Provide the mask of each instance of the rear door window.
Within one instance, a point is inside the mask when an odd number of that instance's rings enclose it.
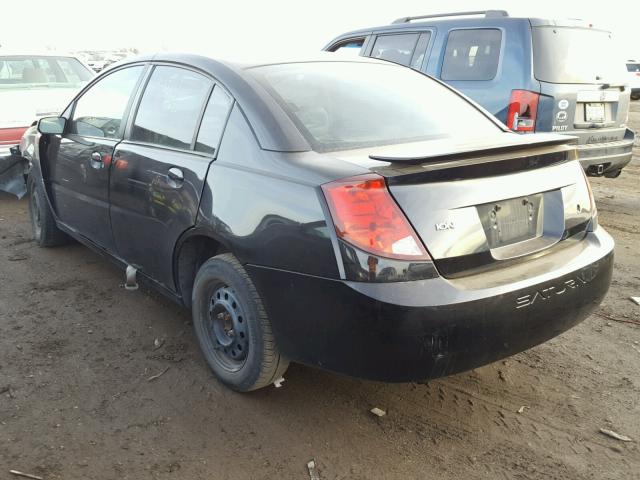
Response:
[[[190,149],[193,141],[200,116],[213,82],[201,74],[180,68],[165,66],[158,66],[154,70],[146,87],[137,111],[131,134],[131,140],[182,149]]]
[[[416,33],[408,33],[406,34],[394,34],[382,35],[377,37],[370,55],[373,58],[385,60],[407,66],[410,65],[420,34]]]
[[[431,35],[431,31],[426,31],[421,33],[415,49],[413,55],[411,62],[410,67],[417,70],[421,69],[425,56],[430,41]]]
[[[441,80],[490,80],[496,77],[499,62],[502,36],[502,32],[497,29],[466,29],[462,30],[453,30],[449,33],[442,66]]]
[[[332,48],[330,51],[351,56],[358,56],[360,53],[364,44],[365,38],[358,38],[356,39],[352,39],[340,42],[340,43]]]
[[[79,135],[109,138],[121,138],[120,132],[124,114],[133,91],[143,70],[143,66],[136,66],[116,71],[108,75],[89,88],[76,103],[71,126],[71,132]]]
[[[204,153],[213,154],[217,151],[220,141],[233,100],[220,86],[216,85],[208,102],[199,130],[196,145],[196,150]]]

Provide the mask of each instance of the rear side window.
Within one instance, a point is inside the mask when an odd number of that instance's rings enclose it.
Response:
[[[120,138],[120,132],[124,113],[133,91],[143,70],[143,66],[137,66],[120,70],[106,76],[94,85],[77,101],[71,125],[71,132],[79,135],[110,138]]]
[[[389,61],[407,66],[410,65],[413,54],[419,37],[419,33],[412,33],[408,34],[388,35],[378,36],[376,40],[370,55],[371,57]]]
[[[232,99],[221,87],[216,86],[213,91],[206,108],[199,131],[196,144],[196,150],[205,153],[214,154],[218,147],[232,103]]]
[[[136,115],[131,134],[131,140],[182,149],[190,149],[201,113],[212,85],[212,81],[200,74],[187,70],[174,67],[160,66],[155,68],[146,87]]]
[[[499,62],[502,34],[499,29],[466,29],[464,30],[453,30],[449,34],[442,66],[441,80],[490,80],[496,77]]]
[[[358,39],[351,39],[340,43],[336,46],[331,49],[331,51],[352,56],[358,56],[363,46],[364,42],[364,38],[360,38]]]

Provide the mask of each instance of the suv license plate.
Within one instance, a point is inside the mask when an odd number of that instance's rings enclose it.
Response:
[[[605,119],[605,110],[604,103],[585,103],[585,118],[587,122],[602,123]]]

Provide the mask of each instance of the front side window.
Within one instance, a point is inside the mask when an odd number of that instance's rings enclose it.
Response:
[[[454,30],[449,33],[442,66],[441,80],[490,80],[496,77],[499,61],[502,37],[501,31],[497,29],[467,29],[463,30]]]
[[[136,66],[116,71],[101,79],[80,97],[76,104],[71,125],[71,132],[79,135],[110,138],[121,138],[121,128],[124,115],[132,93],[138,81],[143,70],[143,66]]]
[[[158,66],[154,70],[146,87],[136,115],[131,134],[131,140],[182,149],[190,149],[202,110],[213,82],[201,74],[180,68],[165,66]]]
[[[352,56],[358,56],[363,46],[364,42],[364,38],[357,39],[353,39],[341,42],[337,46],[333,47],[331,51],[342,54]]]
[[[336,61],[283,64],[255,67],[248,70],[289,116],[315,151],[322,152],[450,138],[461,135],[468,139],[499,133],[500,128],[470,103],[439,83],[411,69],[389,63],[367,62],[340,62]]]
[[[407,66],[411,63],[411,59],[419,37],[419,33],[411,33],[409,34],[399,34],[378,36],[376,40],[372,51],[370,55],[371,57],[389,61]]]
[[[196,150],[205,153],[214,154],[217,149],[225,126],[229,111],[233,102],[231,97],[220,87],[216,86],[213,91],[206,108],[199,130],[196,145]]]

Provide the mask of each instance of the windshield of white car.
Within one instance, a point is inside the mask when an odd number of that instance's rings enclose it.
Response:
[[[93,78],[93,74],[80,62],[76,58],[70,57],[38,56],[0,56],[0,90],[11,89],[48,88],[79,88]]]
[[[454,137],[484,136],[500,132],[500,128],[474,105],[438,82],[410,69],[392,64],[353,62],[307,62],[253,67],[248,70],[271,95],[296,125],[315,151],[322,152],[396,144]]]

